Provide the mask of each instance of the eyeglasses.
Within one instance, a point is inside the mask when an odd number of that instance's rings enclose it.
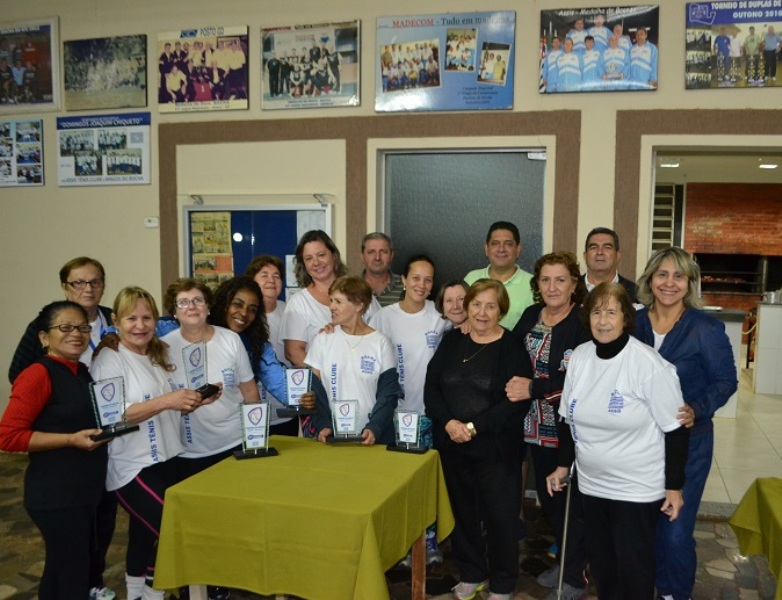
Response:
[[[188,308],[191,304],[197,307],[205,305],[206,301],[204,297],[196,297],[191,299],[185,298],[176,301],[175,305],[177,308],[184,309]]]
[[[88,285],[93,289],[102,289],[104,286],[104,280],[100,278],[98,278],[91,280],[87,281],[83,280],[78,280],[67,282],[65,283],[70,286],[75,290],[80,291],[84,289]]]
[[[60,325],[55,325],[48,328],[49,330],[54,329],[59,329],[59,331],[66,334],[71,333],[76,330],[81,333],[90,333],[92,329],[92,326],[88,324],[79,325],[65,324],[58,324]]]

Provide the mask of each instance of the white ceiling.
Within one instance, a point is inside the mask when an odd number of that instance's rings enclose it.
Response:
[[[766,148],[761,150],[736,152],[717,150],[712,152],[694,151],[657,150],[655,162],[655,179],[657,183],[674,183],[681,184],[693,182],[736,183],[782,183],[782,148]],[[762,162],[776,162],[779,166],[775,169],[762,169],[757,166]],[[679,168],[663,168],[660,163],[679,162]]]

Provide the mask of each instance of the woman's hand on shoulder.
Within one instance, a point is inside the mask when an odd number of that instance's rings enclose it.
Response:
[[[118,351],[120,340],[118,334],[111,332],[105,334],[101,340],[99,344],[95,349],[92,356],[92,361],[96,358],[102,349],[108,348],[114,351]]]
[[[661,507],[660,511],[667,515],[670,521],[674,521],[678,518],[679,512],[684,503],[684,502],[681,490],[665,490],[665,498]]]
[[[335,331],[335,327],[337,327],[332,323],[328,323],[318,331],[318,333],[322,333],[331,334]]]
[[[85,429],[71,434],[70,445],[78,449],[90,452],[110,441],[107,439],[96,441],[91,436],[96,436],[103,432],[101,429]]]
[[[505,389],[507,398],[512,402],[527,400],[531,399],[530,391],[532,379],[523,377],[515,376],[506,383]]]

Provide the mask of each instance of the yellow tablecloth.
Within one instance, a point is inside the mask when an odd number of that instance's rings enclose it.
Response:
[[[782,588],[779,584],[779,578],[782,571],[782,478],[757,478],[747,490],[729,521],[739,543],[739,549],[743,555],[755,555],[762,554],[767,557],[770,569],[778,581],[775,599],[782,600]]]
[[[167,590],[190,584],[211,584],[252,591],[261,594],[285,593],[315,600],[381,600],[389,597],[384,572],[401,559],[427,526],[437,519],[439,540],[451,532],[454,523],[437,451],[430,451],[422,455],[388,452],[384,446],[326,445],[307,439],[274,436],[269,443],[281,453],[276,457],[241,460],[231,458],[167,490],[156,566],[155,587]]]

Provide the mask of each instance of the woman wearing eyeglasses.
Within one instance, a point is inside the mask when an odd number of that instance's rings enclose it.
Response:
[[[90,367],[93,352],[111,324],[111,308],[99,305],[105,289],[105,270],[101,263],[93,258],[82,256],[69,260],[59,271],[60,283],[67,300],[78,304],[86,311],[91,330],[79,361]],[[93,561],[94,571],[91,576],[92,581],[90,600],[113,600],[115,593],[103,586],[103,572],[105,568],[106,556],[112,538],[115,525],[117,504],[113,494],[106,493],[98,509],[98,526],[96,555]],[[46,355],[46,351],[40,342],[37,322],[33,321],[27,327],[16,349],[8,372],[9,380],[12,384],[22,371]]]
[[[242,431],[239,407],[241,403],[258,403],[260,398],[249,356],[239,335],[228,329],[207,323],[212,293],[204,283],[190,278],[180,278],[169,286],[164,297],[164,308],[180,323],[180,328],[161,338],[169,347],[169,354],[177,369],[171,373],[171,381],[180,388],[189,388],[183,354],[185,348],[202,340],[206,341],[207,382],[222,386],[222,393],[216,400],[183,417],[181,425],[181,437],[185,450],[180,459],[180,477],[188,477],[201,471],[231,455],[241,445]]]
[[[88,344],[90,330],[85,309],[71,301],[58,301],[43,308],[35,322],[39,341],[47,354],[23,371],[14,383],[8,406],[0,422],[0,451],[29,453],[29,465],[25,474],[24,507],[41,532],[46,550],[46,558],[38,593],[42,600],[80,598],[88,598],[90,593],[96,510],[103,493],[106,473],[107,457],[105,442],[95,442],[89,436],[99,433],[89,394],[90,375],[79,359]]]

